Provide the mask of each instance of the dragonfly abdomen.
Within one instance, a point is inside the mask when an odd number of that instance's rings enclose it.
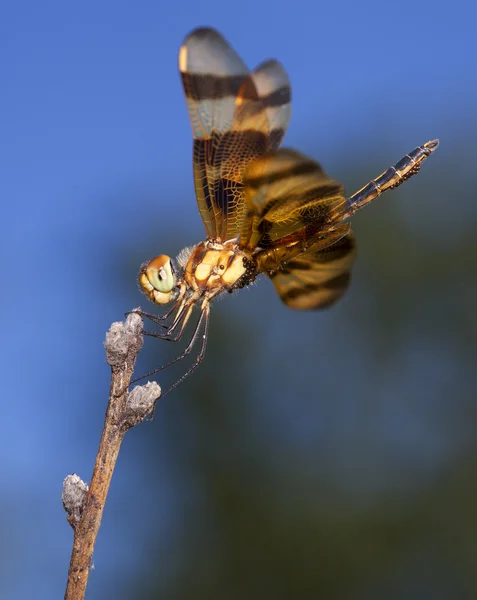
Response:
[[[347,206],[347,210],[345,218],[352,216],[357,210],[371,202],[385,191],[396,188],[419,171],[422,162],[438,147],[439,140],[433,140],[423,145],[416,148],[398,161],[395,165],[390,167],[378,177],[370,182],[346,200]]]

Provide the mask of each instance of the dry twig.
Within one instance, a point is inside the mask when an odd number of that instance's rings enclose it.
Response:
[[[143,327],[141,317],[133,312],[128,315],[125,323],[119,322],[112,324],[105,341],[106,356],[112,372],[109,399],[102,435],[89,488],[76,474],[70,475],[65,479],[63,486],[63,503],[68,516],[68,521],[75,532],[65,595],[65,600],[83,600],[85,594],[95,543],[112,477],[122,441],[126,432],[132,427],[146,418],[153,410],[156,402],[160,395],[160,387],[155,382],[135,387],[131,393],[127,393],[137,356],[143,342]]]

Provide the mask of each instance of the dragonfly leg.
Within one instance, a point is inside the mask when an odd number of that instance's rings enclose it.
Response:
[[[153,314],[140,310],[130,311],[125,313],[125,317],[133,312],[144,318],[148,319],[158,326],[167,329],[171,326],[162,324],[176,311],[178,311],[178,316],[181,311],[185,302],[184,299],[185,294],[182,290],[167,312],[162,315],[157,315]]]
[[[159,316],[145,312],[141,310],[135,310],[133,311],[129,311],[125,313],[126,318],[129,314],[136,314],[143,318],[147,318],[159,327],[167,329],[168,327],[161,322],[165,320],[166,316]]]
[[[184,358],[190,353],[198,338],[202,324],[205,320],[202,348],[200,353],[201,357],[199,361],[201,361],[205,352],[206,336],[207,338],[209,315],[210,309],[208,304],[206,304],[201,311],[201,313],[190,341],[187,346],[181,354],[171,361],[131,381],[130,385],[146,378],[154,375],[168,367],[178,362]],[[188,370],[166,393],[168,393],[189,374],[197,367],[198,362],[194,367]],[[192,305],[187,317],[180,331],[180,335],[182,335],[184,328],[192,309]],[[165,394],[161,394],[162,398]]]
[[[204,358],[206,350],[208,334],[209,319],[210,309],[208,303],[203,310],[201,314],[201,319],[203,315],[205,316],[204,327],[204,331],[202,337],[202,343],[200,351],[194,363],[167,391],[161,394],[161,399],[168,394],[187,378],[200,364]],[[197,338],[195,335],[194,343]],[[196,332],[198,335],[198,328]]]
[[[193,309],[193,303],[183,307],[172,325],[171,324],[165,333],[144,332],[144,335],[158,339],[175,342],[180,340],[183,334],[185,328],[188,322]],[[180,328],[175,335],[172,335],[174,331],[178,327]]]

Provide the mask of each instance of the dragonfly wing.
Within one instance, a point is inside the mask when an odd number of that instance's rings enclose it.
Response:
[[[250,74],[247,67],[222,36],[212,29],[202,28],[191,33],[185,41],[180,51],[179,64],[194,137],[193,161],[195,187],[200,213],[205,225],[208,237],[223,241],[237,237],[240,230],[244,213],[243,172],[247,165],[256,157],[278,147],[288,124],[290,112],[290,86],[285,72],[279,63],[275,61],[264,63]]]
[[[299,243],[304,248],[318,237],[326,237],[327,233],[341,224],[341,216],[347,208],[342,185],[328,176],[319,164],[308,157],[292,149],[281,149],[276,152],[261,157],[251,163],[244,176],[246,203],[246,212],[240,235],[240,246],[252,252],[258,248],[265,249]]]
[[[356,254],[354,235],[350,232],[334,243],[324,249],[316,250],[311,248],[284,264],[280,268],[269,275],[281,299],[288,307],[299,310],[310,310],[328,307],[339,299],[345,292],[350,282],[351,270]]]
[[[290,86],[286,72],[277,61],[272,60],[262,64],[247,78],[237,96],[236,107],[231,129],[216,138],[215,159],[211,169],[216,182],[214,198],[223,216],[219,237],[223,240],[238,238],[246,211],[245,193],[243,182],[244,173],[249,164],[257,158],[273,150],[277,150],[285,134],[289,122],[291,109],[290,98]]]
[[[220,210],[215,204],[214,199],[213,179],[210,174],[212,137],[230,129],[235,109],[236,97],[249,72],[245,64],[219,33],[209,28],[200,28],[193,31],[184,41],[179,53],[179,66],[189,115],[192,127],[194,140],[193,147],[193,169],[195,189],[199,210],[208,238],[215,238],[221,217]]]

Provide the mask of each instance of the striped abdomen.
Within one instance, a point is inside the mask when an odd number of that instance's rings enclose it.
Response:
[[[358,210],[376,198],[386,190],[396,188],[401,184],[419,171],[422,162],[438,147],[439,141],[436,139],[416,148],[411,152],[405,156],[393,166],[390,167],[378,177],[366,185],[346,200],[348,206],[345,218],[352,216]]]

